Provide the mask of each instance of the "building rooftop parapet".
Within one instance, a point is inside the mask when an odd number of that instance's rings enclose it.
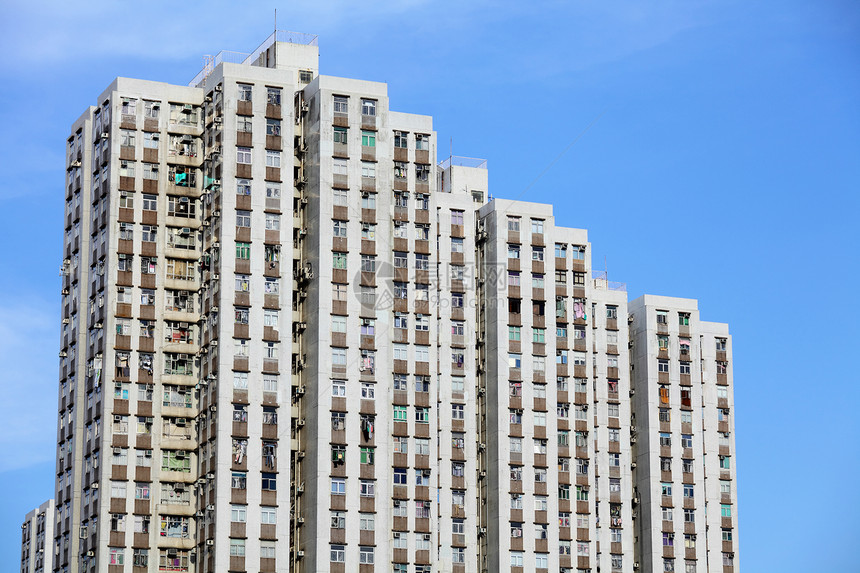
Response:
[[[309,45],[318,46],[318,36],[313,34],[281,30],[276,30],[251,53],[247,53],[221,50],[216,56],[204,55],[204,65],[200,72],[187,84],[192,87],[199,87],[210,73],[221,63],[230,63],[248,65],[252,65],[256,62],[260,55],[276,42],[282,42],[303,45]]]
[[[608,280],[608,273],[605,271],[592,271],[593,288],[600,290],[621,291],[626,292],[627,288],[626,283],[622,282]]]
[[[440,168],[444,170],[452,166],[466,167],[484,169],[488,169],[487,163],[486,159],[457,156],[452,156],[439,163]]]

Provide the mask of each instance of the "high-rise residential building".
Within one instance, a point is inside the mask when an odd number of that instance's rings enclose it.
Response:
[[[21,527],[22,531],[21,546],[21,556],[20,573],[43,573],[53,571],[53,556],[52,547],[54,535],[54,499],[45,502],[38,507],[27,513]]]
[[[731,340],[727,324],[701,321],[696,300],[646,295],[630,302],[631,371],[636,392],[633,403],[638,431],[636,454],[636,488],[641,504],[638,526],[638,555],[646,571],[712,572],[737,570],[737,496],[731,364]]]
[[[479,457],[487,474],[480,498],[487,511],[487,535],[482,544],[482,571],[504,571],[632,570],[633,546],[630,404],[628,394],[626,293],[622,286],[590,278],[591,252],[586,230],[556,227],[551,206],[497,199],[479,209],[479,231],[486,238],[479,244],[480,346],[485,348],[478,365],[480,386],[478,394],[480,434],[487,447]]]
[[[643,439],[652,433],[648,413],[647,362],[632,370],[640,328],[624,287],[592,273],[587,231],[556,226],[551,206],[490,199],[486,162],[452,157],[438,163],[432,117],[392,111],[383,83],[319,75],[317,37],[278,31],[251,54],[220,53],[186,87],[118,77],[73,126],[68,141],[54,561],[54,572],[187,571],[390,571],[408,573],[487,571],[649,571],[666,566],[651,548],[660,522],[642,528],[653,484]],[[705,526],[704,504],[719,498],[732,512],[735,488],[711,460],[732,451],[727,378],[711,372],[730,360],[712,348],[697,394],[713,407],[690,433],[697,439],[695,483],[702,518],[696,571],[726,571],[708,563],[735,546]],[[695,322],[695,332],[717,343],[728,338],[723,326]],[[726,434],[718,440],[704,432],[711,427]]]

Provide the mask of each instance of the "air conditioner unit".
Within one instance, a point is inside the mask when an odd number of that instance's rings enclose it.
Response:
[[[186,426],[187,424],[187,419],[185,418],[177,418],[176,421],[176,425],[179,426]]]
[[[637,441],[637,440],[636,436],[631,436],[630,441],[631,444],[635,444]]]
[[[212,245],[213,248],[220,248],[220,242],[215,241]]]
[[[206,541],[206,545],[209,546],[214,546],[214,540],[212,539],[207,539]]]
[[[186,228],[181,228],[180,234],[184,235],[188,235],[192,232],[191,228],[190,228],[184,227]]]
[[[175,459],[185,459],[186,455],[185,452],[180,450],[181,451],[176,451],[175,455]]]
[[[59,353],[59,357],[62,358],[68,357],[67,356],[67,352],[65,351],[60,351]]]
[[[76,161],[72,161],[70,165],[71,167],[76,168],[81,167],[81,161],[75,160]]]
[[[486,448],[486,444],[482,442],[480,444],[479,442],[478,449],[480,451],[484,451]]]
[[[206,506],[206,510],[209,511],[213,511],[215,510],[215,506],[211,504],[210,504]]]
[[[309,111],[309,105],[306,101],[302,101],[301,108],[302,113],[305,113]]]
[[[213,273],[212,278],[214,280],[218,280],[220,279],[220,275],[217,273]]]
[[[297,426],[300,427],[304,427],[306,423],[306,422],[305,418],[299,418],[297,421]]]
[[[80,539],[84,539],[88,537],[88,530],[87,526],[81,526],[79,532],[79,537]]]
[[[484,527],[479,527],[478,532],[479,537],[483,537],[487,533],[487,529]]]
[[[306,205],[308,204],[308,200],[306,197],[302,197],[300,200],[300,202],[302,205]]]
[[[219,311],[219,307],[217,306],[213,306],[211,310],[211,312],[216,313],[220,312]]]
[[[300,322],[296,323],[296,329],[299,330],[305,330],[307,327],[307,323],[305,322]]]
[[[303,229],[300,229],[299,233],[298,233],[300,237],[302,237],[306,236],[308,232],[306,228],[301,228]]]
[[[219,124],[220,124],[223,122],[223,118],[220,116],[216,116],[214,119],[214,123]]]
[[[220,344],[219,343],[217,339],[211,341],[211,345],[214,347],[216,347]]]
[[[303,450],[299,450],[297,453],[297,457],[302,460],[305,456],[305,452]]]
[[[101,329],[103,328],[103,324],[101,322],[97,322],[94,324],[94,328],[97,329]]]
[[[631,464],[631,468],[635,469],[637,467],[637,463],[636,462],[632,462]]]
[[[297,558],[300,559],[304,557],[304,550],[301,550],[297,551]]]
[[[67,295],[70,294],[70,290],[66,288],[65,288],[61,290],[61,294],[63,295]]]
[[[486,470],[481,470],[479,473],[479,479],[482,479],[486,477],[487,475],[487,474]]]
[[[206,227],[210,226],[211,224],[208,220],[204,220],[202,223],[203,226]]]
[[[210,103],[214,100],[213,99],[211,96],[205,96],[204,98],[204,102],[206,103]]]
[[[299,516],[297,521],[299,522],[297,523],[303,524],[305,522],[305,518],[303,516]]]
[[[638,497],[634,497],[632,501],[634,505],[635,504],[639,504],[640,502],[640,498]]]
[[[304,483],[302,483],[297,486],[297,492],[301,493],[304,492]]]
[[[86,552],[86,556],[89,557],[93,557],[95,556],[95,552],[91,550],[90,550]]]
[[[304,395],[306,391],[306,387],[304,385],[297,387],[296,393],[298,396],[302,396]]]
[[[112,449],[114,455],[121,455],[122,453],[122,448],[118,447],[114,447],[113,450]]]
[[[477,392],[479,396],[483,396],[487,393],[486,392],[485,388],[479,388]]]
[[[205,514],[201,511],[199,511],[195,513],[195,517],[199,518],[203,518]]]
[[[91,484],[92,489],[99,489],[99,484],[98,482]]]
[[[209,408],[210,411],[214,413],[215,412],[217,412],[217,406],[215,405],[211,405]]]
[[[211,473],[207,473],[205,477],[206,477],[207,480],[211,480],[215,478],[215,474],[210,472]]]
[[[634,562],[634,566],[633,564],[634,569],[639,569],[640,567],[640,563],[638,562]]]
[[[221,211],[219,210],[214,210],[213,213],[213,217],[220,217],[221,215]]]

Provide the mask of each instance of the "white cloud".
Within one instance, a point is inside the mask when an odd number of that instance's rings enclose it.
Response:
[[[51,459],[55,456],[56,439],[57,387],[59,336],[59,312],[54,305],[42,300],[29,299],[13,305],[9,301],[20,297],[2,293],[0,300],[4,301],[0,307],[0,386],[2,393],[0,404],[0,420],[4,421],[0,435],[0,472],[28,467]]]

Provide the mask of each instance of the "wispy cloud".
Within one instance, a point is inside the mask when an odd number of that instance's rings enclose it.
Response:
[[[53,305],[44,300],[28,299],[16,304],[8,302],[20,298],[7,292],[0,295],[0,333],[0,386],[4,395],[0,405],[0,420],[4,421],[0,435],[0,472],[28,467],[53,458],[55,450],[58,352],[58,312]]]

